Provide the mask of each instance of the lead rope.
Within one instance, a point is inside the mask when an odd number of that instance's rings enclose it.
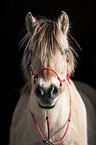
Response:
[[[60,141],[54,143],[51,139],[50,136],[50,126],[49,119],[49,115],[47,114],[46,118],[47,122],[48,132],[48,141],[45,139],[36,121],[32,112],[31,111],[30,109],[31,116],[38,130],[38,132],[39,132],[42,139],[44,143],[49,144],[50,143],[56,145],[54,144],[58,144],[62,142],[66,135],[68,130],[71,118],[71,105],[72,103],[71,98],[71,94],[68,82],[67,84],[68,90],[69,90],[70,102],[70,107],[69,116],[66,129],[64,133],[64,134],[60,140]]]

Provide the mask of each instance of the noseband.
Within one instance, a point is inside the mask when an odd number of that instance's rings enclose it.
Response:
[[[54,69],[47,67],[45,67],[41,69],[35,74],[33,72],[31,65],[30,66],[30,72],[32,76],[34,84],[36,84],[36,78],[38,77],[39,73],[45,70],[49,70],[55,73],[57,77],[60,82],[60,88],[67,79],[70,84],[69,78],[69,74],[68,65],[68,59],[66,59],[67,65],[67,71],[66,78],[62,80],[61,79],[58,74]]]
[[[71,105],[72,103],[71,98],[71,94],[69,86],[70,83],[69,78],[68,63],[68,59],[66,60],[67,64],[67,71],[66,78],[62,80],[60,78],[56,71],[54,69],[47,67],[41,69],[35,74],[33,73],[31,65],[30,68],[30,72],[32,76],[35,86],[36,84],[36,78],[38,77],[39,73],[45,70],[49,70],[55,73],[57,77],[60,82],[60,88],[66,80],[67,82],[68,80],[67,85],[69,91],[70,101],[70,107],[68,120],[66,124],[67,124],[65,131],[61,139],[57,142],[53,142],[50,137],[50,127],[49,118],[48,111],[46,117],[47,122],[48,134],[48,141],[46,140],[45,139],[36,121],[32,112],[31,113],[31,109],[30,112],[31,116],[35,124],[42,139],[44,143],[49,145],[52,144],[54,145],[57,144],[61,143],[65,137],[67,133],[69,126],[71,118]]]

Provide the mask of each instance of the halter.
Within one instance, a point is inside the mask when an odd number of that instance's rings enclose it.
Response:
[[[57,77],[60,82],[60,88],[66,80],[67,84],[67,86],[69,91],[70,101],[70,106],[69,115],[66,128],[64,134],[60,140],[61,141],[54,142],[51,140],[50,135],[50,127],[49,118],[48,111],[46,117],[47,122],[48,134],[48,141],[46,140],[45,139],[36,121],[32,112],[31,113],[31,109],[30,112],[31,116],[37,128],[39,133],[40,133],[41,139],[42,137],[43,142],[50,145],[50,143],[56,145],[54,144],[58,144],[62,142],[66,135],[68,130],[71,118],[71,105],[72,103],[71,98],[71,94],[69,86],[70,83],[69,78],[68,63],[68,59],[66,59],[67,65],[67,71],[66,78],[62,80],[60,78],[56,71],[51,68],[46,67],[41,69],[35,74],[33,73],[31,65],[30,68],[30,72],[32,76],[35,86],[36,84],[36,78],[38,77],[39,73],[45,70],[49,70],[54,72],[55,73]]]
[[[62,80],[60,78],[58,74],[54,69],[47,67],[45,67],[41,69],[35,74],[33,72],[31,65],[30,66],[30,72],[32,76],[34,84],[36,85],[36,78],[38,77],[39,73],[45,70],[49,70],[54,72],[55,73],[57,77],[60,82],[60,88],[67,79],[70,84],[69,78],[69,74],[68,65],[68,61],[69,61],[67,57],[66,59],[67,67],[67,71],[66,78]]]

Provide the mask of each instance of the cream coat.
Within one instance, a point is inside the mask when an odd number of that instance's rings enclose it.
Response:
[[[38,105],[37,98],[35,95],[35,86],[33,82],[32,77],[30,74],[29,66],[32,65],[32,68],[35,73],[39,71],[42,67],[48,67],[52,68],[57,72],[61,79],[64,79],[67,73],[67,67],[70,75],[74,70],[74,58],[71,49],[73,49],[69,46],[67,38],[67,34],[69,26],[69,20],[67,14],[63,11],[61,15],[56,22],[50,21],[45,19],[37,21],[30,12],[26,17],[26,26],[29,33],[21,40],[21,44],[25,42],[28,37],[29,39],[27,45],[26,45],[23,57],[23,63],[24,77],[27,83],[21,92],[21,96],[19,100],[13,115],[11,128],[10,131],[10,145],[43,145],[41,137],[34,123],[29,110],[33,113],[36,120],[38,124],[45,139],[47,140],[46,116],[47,110],[50,118],[50,124],[51,138],[54,143],[60,140],[64,133],[65,129],[66,122],[68,121],[69,112],[70,108],[69,103],[69,91],[66,83],[68,83],[67,81],[63,84],[56,104],[54,108],[49,110],[41,109]],[[96,91],[84,83],[76,82],[76,88],[72,80],[70,80],[71,84],[69,84],[69,88],[71,93],[72,101],[72,115],[70,125],[67,133],[64,139],[59,145],[96,145],[96,122],[95,124],[96,118]],[[57,80],[55,75],[51,72],[43,72],[40,77],[36,80],[38,84],[43,85],[46,87],[54,83],[57,87],[59,82]],[[66,56],[69,60],[68,65],[66,65]],[[66,55],[66,51],[68,52]]]

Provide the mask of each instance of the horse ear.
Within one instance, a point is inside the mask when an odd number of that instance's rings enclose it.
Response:
[[[32,16],[31,12],[28,12],[25,19],[27,31],[32,34],[33,34],[34,30],[34,27],[36,23],[36,19]]]
[[[65,35],[68,31],[69,27],[69,19],[67,14],[63,11],[61,11],[61,15],[58,17],[57,24],[59,28],[60,30],[61,28],[61,30]]]

